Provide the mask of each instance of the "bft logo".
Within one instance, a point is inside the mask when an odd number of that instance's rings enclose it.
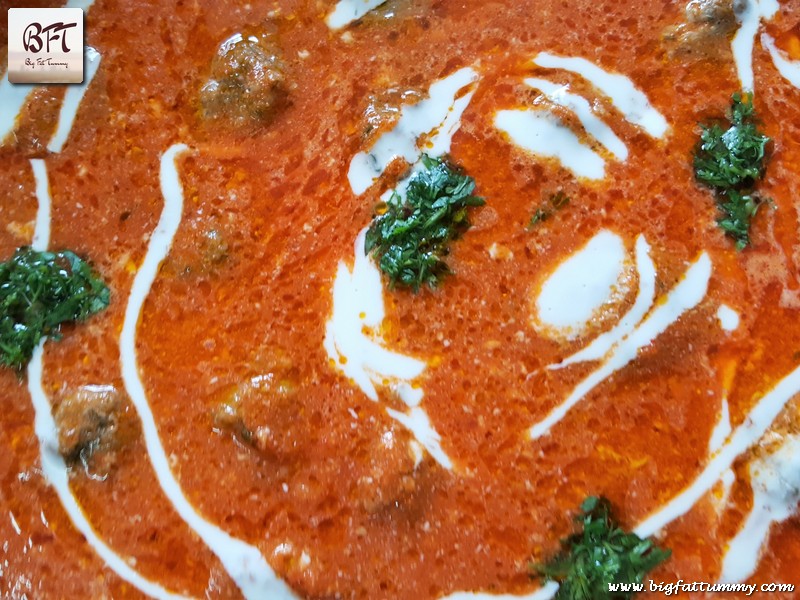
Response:
[[[13,8],[8,10],[8,80],[12,83],[82,83],[84,74],[83,29],[83,10],[79,8],[34,9],[28,8]]]
[[[67,45],[67,41],[66,30],[77,27],[77,23],[66,23],[58,22],[45,27],[37,22],[33,22],[25,30],[23,34],[23,44],[25,51],[33,53],[39,53],[43,48],[46,43],[46,52],[50,53],[50,44],[54,41],[61,39],[61,48],[63,53],[69,53],[70,49]],[[44,39],[41,37],[44,33]]]

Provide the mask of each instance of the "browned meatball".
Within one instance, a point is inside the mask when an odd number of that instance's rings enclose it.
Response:
[[[201,115],[207,121],[237,130],[251,132],[270,122],[286,98],[286,78],[280,50],[274,35],[253,31],[234,34],[222,43],[212,61],[210,79],[200,90]]]
[[[213,417],[215,426],[221,430],[229,431],[241,441],[252,446],[269,457],[280,460],[284,460],[296,456],[302,449],[304,444],[297,427],[297,407],[294,398],[295,385],[288,379],[279,377],[274,373],[266,373],[252,378],[224,391],[219,403],[214,410]]]
[[[667,29],[664,38],[670,57],[713,59],[721,59],[729,50],[729,38],[737,28],[736,11],[741,10],[741,0],[691,0],[685,8],[686,22]]]
[[[55,409],[54,416],[58,429],[59,439],[59,450],[67,463],[71,465],[81,463],[89,475],[103,477],[112,469],[116,461],[116,452],[120,445],[120,430],[122,415],[129,409],[121,393],[111,386],[85,386],[66,396]]]
[[[727,0],[692,0],[686,7],[687,22],[695,24],[705,24],[721,32],[730,32],[736,25],[735,11],[743,9],[741,1]]]
[[[410,443],[411,439],[410,433],[402,427],[393,423],[384,429],[380,436],[372,439],[360,454],[363,460],[359,463],[355,487],[352,491],[353,499],[357,505],[371,515],[389,508],[402,505],[408,501],[416,491],[418,470],[424,468],[424,464],[418,466]]]

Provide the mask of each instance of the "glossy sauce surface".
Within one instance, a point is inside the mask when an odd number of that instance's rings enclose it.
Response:
[[[656,3],[391,0],[340,31],[325,24],[334,2],[150,3],[97,0],[86,16],[87,43],[103,56],[62,151],[48,154],[43,143],[55,131],[63,92],[53,85],[33,92],[0,153],[0,259],[32,240],[37,203],[30,157],[46,158],[52,199],[51,248],[71,248],[92,260],[113,289],[110,309],[45,346],[43,387],[55,408],[83,385],[111,385],[123,391],[119,342],[128,298],[164,205],[159,173],[162,156],[176,142],[188,145],[174,162],[183,188],[183,210],[175,238],[144,304],[135,337],[138,369],[172,472],[190,503],[212,524],[255,547],[299,597],[435,598],[459,591],[523,594],[540,587],[528,574],[528,562],[549,558],[572,527],[571,516],[585,495],[606,495],[625,526],[632,529],[692,483],[710,460],[709,443],[726,398],[734,431],[764,395],[800,364],[798,199],[800,195],[800,91],[776,69],[768,49],[757,40],[753,54],[756,110],[772,142],[766,178],[758,188],[774,202],[761,208],[754,222],[753,245],[740,253],[715,225],[714,198],[694,180],[690,158],[700,122],[722,115],[740,84],[727,33],[713,57],[677,52],[665,33],[686,19],[680,2]],[[406,408],[391,386],[377,386],[378,402],[336,368],[324,346],[339,263],[353,267],[353,240],[370,221],[381,194],[396,185],[409,165],[396,160],[367,191],[354,193],[348,175],[354,157],[397,123],[400,107],[423,99],[432,84],[468,66],[480,76],[450,147],[449,157],[473,177],[486,205],[471,212],[474,227],[452,246],[449,262],[454,273],[436,290],[413,293],[384,286],[380,337],[388,350],[426,363],[415,384],[425,391],[422,405],[453,468],[425,452],[415,461],[412,433],[386,411]],[[3,592],[13,597],[139,597],[142,593],[113,573],[74,529],[41,471],[31,401],[24,378],[0,372],[0,531]],[[98,535],[143,576],[183,595],[229,599],[241,593],[219,559],[185,523],[158,484],[134,405],[124,400],[127,437],[105,479],[73,467],[70,487]],[[249,27],[268,32],[280,48],[287,100],[267,122],[246,131],[204,121],[198,97],[219,44]],[[639,235],[646,241],[655,271],[653,310],[660,308],[693,264],[708,256],[708,289],[540,436],[530,432],[604,363],[600,360],[553,368],[614,327],[635,304],[645,271],[636,268]],[[753,504],[748,452],[738,457],[728,503],[718,510],[713,500],[721,485],[661,531],[659,543],[673,550],[673,558],[651,575],[656,581],[717,580],[727,544],[743,526]],[[585,145],[593,142],[577,117],[525,81],[542,78],[585,98],[629,151],[623,160],[595,141],[591,147],[606,162],[602,177],[588,179],[550,158],[520,148],[495,122],[498,111],[548,110]],[[552,336],[531,323],[538,293],[561,265],[605,229],[625,245],[621,279],[578,336]],[[669,125],[662,137],[635,123],[582,75],[530,62],[541,53],[580,58],[630,80]],[[773,527],[751,581],[800,583],[800,521],[793,515]],[[774,18],[763,25],[787,60],[800,61],[800,2],[785,0]],[[216,419],[221,404],[240,402],[253,443]],[[531,229],[529,219],[558,190],[570,196],[570,203]],[[771,428],[773,437],[797,431],[797,404],[791,400]],[[722,304],[739,314],[740,323],[729,331],[717,316]],[[376,126],[366,118],[383,97],[390,107]]]

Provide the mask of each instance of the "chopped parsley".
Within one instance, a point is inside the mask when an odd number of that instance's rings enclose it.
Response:
[[[459,171],[444,160],[422,155],[423,169],[411,176],[404,196],[394,190],[385,205],[381,206],[366,234],[365,251],[377,255],[380,268],[392,284],[412,288],[416,293],[423,284],[435,289],[444,276],[452,272],[444,260],[449,251],[449,244],[470,227],[468,208],[485,204],[483,199],[473,195],[475,181]]]
[[[752,189],[763,176],[766,166],[766,147],[770,139],[758,130],[751,94],[733,94],[728,126],[726,130],[717,123],[701,125],[701,137],[695,151],[694,166],[696,180],[714,190],[720,213],[717,222],[721,229],[736,241],[737,248],[742,249],[750,243],[749,234],[750,223],[763,199]]]
[[[541,206],[535,210],[528,224],[527,229],[531,230],[539,224],[553,216],[555,212],[567,206],[570,202],[570,198],[563,191],[559,191],[550,196],[548,205]]]
[[[563,540],[561,552],[546,564],[531,564],[531,572],[549,581],[557,581],[561,585],[556,596],[557,600],[614,600],[630,598],[634,592],[611,592],[608,584],[622,583],[627,584],[642,583],[647,573],[670,556],[671,552],[658,547],[648,539],[643,539],[632,533],[626,533],[615,524],[611,518],[609,501],[604,498],[588,497],[580,507],[581,512],[574,520],[582,525],[582,530]]]
[[[19,248],[10,260],[0,264],[0,365],[20,369],[26,365],[39,341],[45,336],[57,335],[61,324],[70,321],[81,321],[109,306],[110,294],[108,287],[86,262],[70,251],[64,251],[55,253],[35,251],[29,247]]]

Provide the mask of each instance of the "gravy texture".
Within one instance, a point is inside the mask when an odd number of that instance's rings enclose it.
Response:
[[[73,252],[87,260],[110,288],[109,308],[51,334],[37,345],[25,369],[0,368],[0,595],[4,598],[552,598],[573,598],[535,570],[562,550],[561,540],[580,530],[574,519],[586,497],[607,498],[619,527],[672,552],[644,577],[644,598],[662,595],[650,583],[800,584],[800,0],[587,1],[393,0],[69,1],[85,10],[86,77],[83,84],[23,86],[0,80],[0,262],[20,248]],[[698,169],[699,152],[727,153],[742,143],[760,156],[751,174],[712,184]],[[763,597],[795,598],[789,587]]]

